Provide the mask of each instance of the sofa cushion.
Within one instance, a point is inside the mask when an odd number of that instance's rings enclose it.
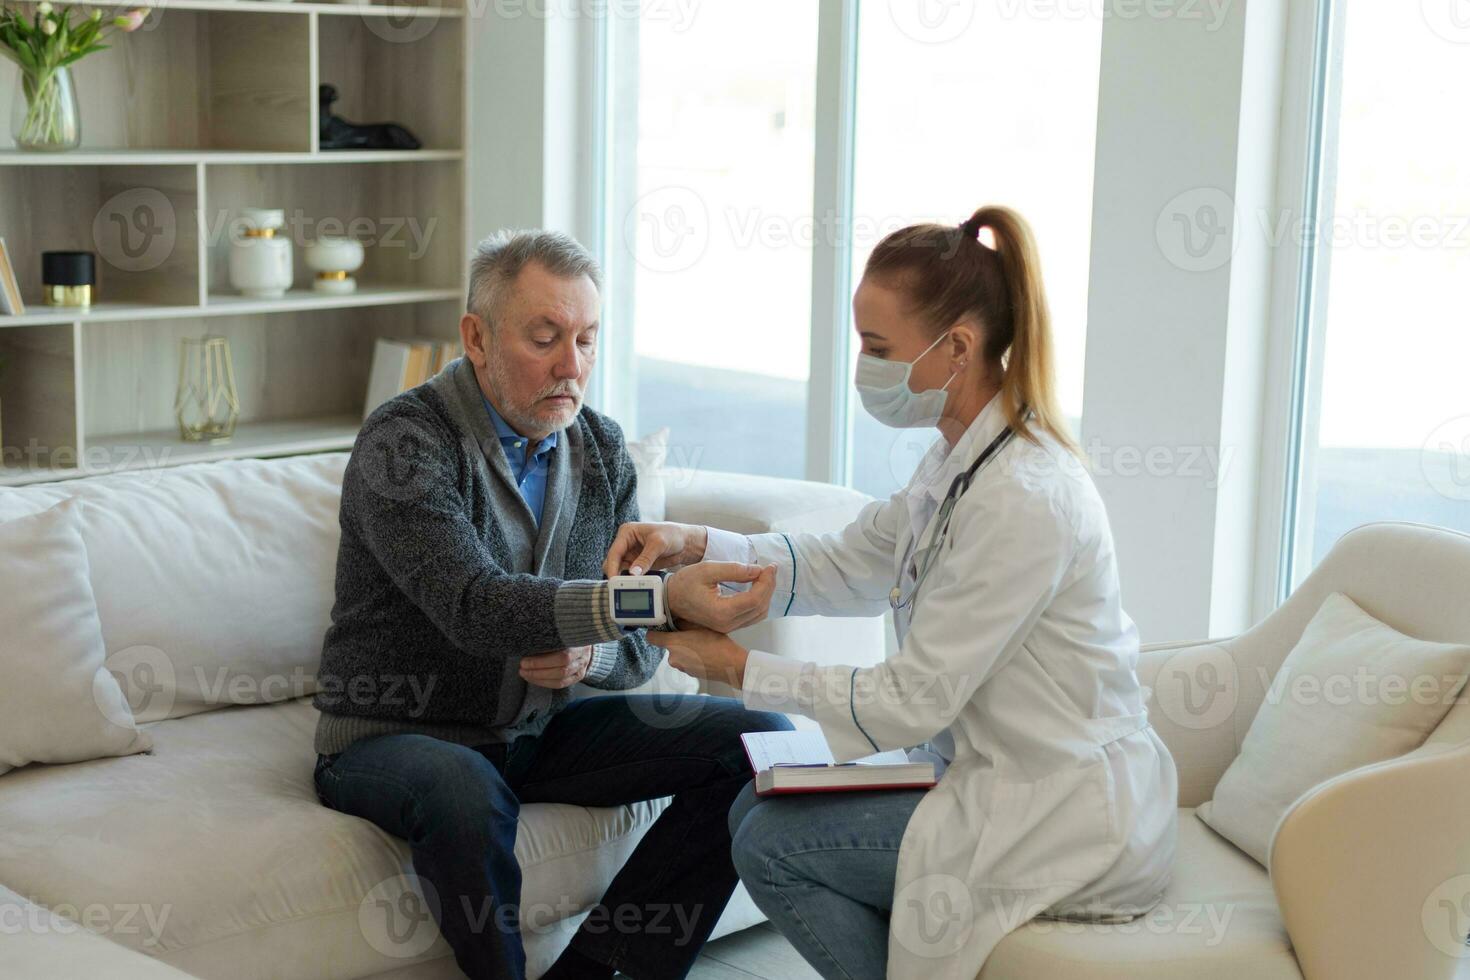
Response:
[[[361,977],[450,954],[442,936],[425,943],[412,936],[384,943],[378,899],[400,897],[411,866],[407,844],[368,822],[322,806],[313,790],[311,741],[318,714],[305,697],[273,705],[233,707],[146,726],[155,743],[152,754],[58,766],[32,765],[0,777],[0,881],[37,903],[138,909],[142,930],[112,939],[205,978]],[[536,909],[547,932],[565,940],[552,921],[588,908],[599,897],[664,803],[655,802],[606,809],[536,803],[524,807],[515,851],[524,872],[523,903]]]
[[[1172,879],[1161,903],[1145,916],[1127,923],[1109,924],[1037,920],[1009,935],[999,944],[981,971],[980,980],[1041,980],[1084,975],[1092,980],[1236,980],[1300,980],[1301,976],[1268,876],[1265,870],[1195,818],[1190,809],[1180,809],[1177,850]]]
[[[0,524],[0,660],[0,774],[31,762],[68,763],[145,751],[152,745],[147,735],[139,730],[118,681],[106,671],[104,643],[89,577],[87,554],[78,530],[80,503],[66,500],[40,513]]]
[[[121,680],[139,722],[187,715],[226,704],[272,702],[312,693],[333,595],[341,476],[348,454],[335,453],[278,460],[244,460],[192,465],[150,472],[123,473],[10,490],[0,495],[0,522],[41,510],[73,495],[85,501],[80,529],[90,561],[92,582],[110,669]]]

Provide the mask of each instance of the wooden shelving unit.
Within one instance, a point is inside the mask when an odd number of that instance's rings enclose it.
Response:
[[[466,285],[467,32],[462,5],[283,2],[279,0],[172,0],[152,13],[148,25],[73,67],[82,111],[83,147],[69,153],[37,154],[0,146],[0,225],[29,309],[25,316],[0,317],[0,439],[0,486],[230,457],[285,455],[350,447],[358,428],[373,345],[380,336],[454,339]],[[181,441],[172,411],[181,338],[207,334],[230,338],[241,404],[240,422],[230,442],[214,445]],[[295,246],[295,287],[282,298],[260,299],[236,295],[228,283],[229,227],[244,207],[282,208]],[[418,151],[323,151],[318,145],[317,86],[335,84],[341,97],[334,110],[349,120],[401,122],[424,142]],[[41,305],[40,253],[61,248],[98,254],[99,301],[85,314]],[[320,234],[350,234],[368,245],[357,293],[339,297],[312,291],[301,246]],[[18,74],[0,63],[0,107],[10,106]]]

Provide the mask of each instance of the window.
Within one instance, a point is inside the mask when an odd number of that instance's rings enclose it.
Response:
[[[984,204],[1009,204],[1028,219],[1038,238],[1058,349],[1058,380],[1063,409],[1075,428],[1081,412],[1095,141],[1102,20],[1096,17],[1039,16],[1036,8],[1002,4],[950,5],[948,16],[925,20],[901,16],[907,5],[864,4],[859,31],[853,221],[852,283],[857,284],[870,251],[884,234],[915,222],[959,223]],[[853,484],[862,491],[884,497],[906,483],[924,450],[938,435],[932,430],[894,433],[875,422],[857,407],[854,419]]]
[[[671,428],[671,465],[791,477],[803,477],[811,310],[811,256],[801,230],[811,227],[818,0],[744,0],[703,4],[674,17],[678,5],[652,5],[636,25],[636,64],[627,58],[630,39],[614,54],[636,78],[636,96],[613,108],[612,127],[636,131],[613,182],[632,182],[632,202],[608,221],[614,249],[630,258],[610,285],[632,293],[620,305],[628,322],[611,324],[612,331],[632,329],[631,377],[610,377],[607,386],[636,385],[634,432]]]
[[[645,4],[640,18],[614,19],[609,34],[606,102],[608,175],[604,250],[610,276],[600,402],[637,435],[668,425],[673,465],[792,477],[828,475],[880,496],[905,483],[932,433],[891,433],[866,417],[857,399],[828,395],[852,386],[849,292],[834,300],[831,279],[858,278],[869,253],[883,234],[916,221],[959,222],[983,203],[1009,203],[1028,217],[1039,236],[1057,332],[1064,410],[1080,415],[1095,132],[1102,19],[1012,5],[952,4],[939,11],[853,0],[713,0],[695,6]]]
[[[1331,6],[1332,45],[1340,45],[1340,73],[1323,79],[1317,230],[1305,242],[1312,271],[1301,312],[1305,341],[1298,384],[1295,480],[1288,505],[1286,590],[1301,580],[1343,533],[1363,523],[1388,519],[1426,522],[1470,531],[1470,399],[1464,379],[1470,344],[1470,131],[1459,122],[1470,107],[1470,22],[1452,18],[1448,4],[1348,4],[1339,0]]]

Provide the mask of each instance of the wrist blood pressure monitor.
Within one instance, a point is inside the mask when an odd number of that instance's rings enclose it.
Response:
[[[609,598],[612,619],[619,625],[628,629],[661,627],[672,628],[672,617],[668,612],[664,572],[654,572],[647,575],[635,576],[616,576],[609,579]]]

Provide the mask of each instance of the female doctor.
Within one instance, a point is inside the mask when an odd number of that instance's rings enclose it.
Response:
[[[735,866],[758,906],[823,977],[973,979],[1003,935],[1038,916],[1121,921],[1156,905],[1168,881],[1176,835],[1176,772],[1168,751],[1150,727],[1135,667],[1139,636],[1121,605],[1114,548],[1104,507],[1063,426],[1054,389],[1049,317],[1031,229],[1016,212],[987,206],[957,227],[918,225],[891,234],[874,250],[853,303],[861,350],[855,382],[865,409],[890,427],[936,426],[942,435],[903,491],[869,506],[841,533],[737,535],[705,527],[639,523],[621,528],[607,567],[643,570],[710,559],[774,565],[773,614],[849,616],[894,612],[899,652],[874,667],[822,666],[745,650],[727,636],[706,631],[649,632],[649,641],[668,648],[672,666],[698,677],[729,680],[752,708],[800,713],[817,721],[839,763],[896,747],[936,763],[943,776],[933,789],[757,798],[749,786],[730,813]]]

